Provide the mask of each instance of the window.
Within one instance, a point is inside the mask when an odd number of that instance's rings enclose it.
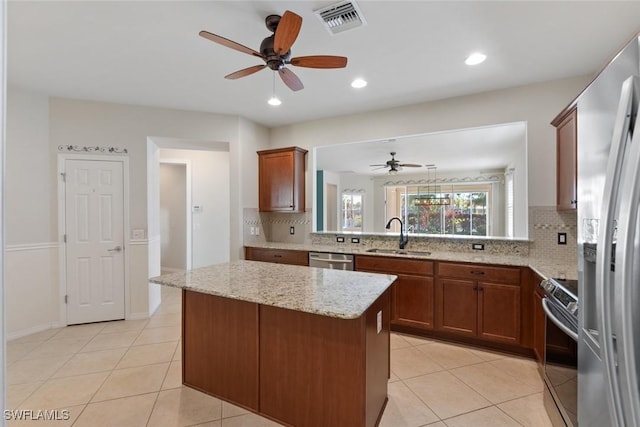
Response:
[[[489,205],[491,193],[491,185],[461,185],[452,187],[449,191],[441,191],[441,187],[427,186],[406,186],[386,187],[387,202],[395,200],[395,206],[387,206],[387,218],[394,216],[400,216],[406,225],[407,232],[415,233],[488,236]]]
[[[341,218],[341,227],[343,231],[362,231],[363,223],[362,215],[363,201],[363,194],[347,193],[343,193],[342,197]]]

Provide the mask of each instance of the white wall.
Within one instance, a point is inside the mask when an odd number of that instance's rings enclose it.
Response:
[[[555,205],[555,130],[549,123],[590,81],[589,75],[513,88],[419,104],[285,126],[272,129],[270,133],[270,144],[271,148],[296,145],[310,150],[308,156],[312,157],[315,146],[380,139],[439,131],[522,121],[527,122],[528,186],[529,205]],[[307,193],[313,195],[315,179],[311,173],[307,173]],[[313,197],[308,197],[307,208],[311,208]],[[311,157],[308,164],[313,164]]]
[[[56,98],[29,92],[17,87],[10,87],[8,93],[7,122],[7,178],[6,182],[7,206],[6,213],[7,229],[12,231],[8,237],[5,251],[10,262],[5,272],[6,282],[7,331],[9,336],[17,336],[56,325],[60,318],[60,298],[57,262],[59,238],[57,228],[57,161],[59,145],[99,146],[114,146],[127,149],[130,162],[130,228],[146,230],[145,239],[131,239],[128,250],[130,291],[129,311],[135,318],[147,315],[159,301],[149,304],[150,298],[155,298],[147,279],[160,273],[159,230],[148,228],[147,211],[147,179],[157,179],[152,170],[147,171],[147,158],[157,156],[156,149],[147,145],[147,138],[155,136],[229,143],[229,187],[243,190],[231,192],[229,209],[230,220],[229,237],[230,257],[235,260],[242,255],[242,204],[257,204],[257,156],[254,151],[268,147],[268,132],[266,128],[236,116]],[[158,200],[159,195],[149,194],[150,203]]]
[[[198,205],[203,209],[199,212],[192,212],[192,269],[208,265],[229,261],[230,257],[230,224],[231,220],[230,211],[230,178],[229,153],[224,151],[212,151],[169,149],[160,149],[160,161],[167,160],[185,160],[189,162],[191,171],[191,189],[192,206]]]
[[[163,271],[173,271],[186,270],[187,266],[187,224],[187,169],[186,164],[168,163],[161,163],[159,167],[160,193],[160,223],[161,245],[161,266]]]

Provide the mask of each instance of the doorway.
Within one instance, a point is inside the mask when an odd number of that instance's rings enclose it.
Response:
[[[338,214],[337,195],[337,185],[333,184],[326,184],[326,205],[327,219],[326,218],[327,225],[327,230],[338,230],[337,219]]]
[[[64,237],[64,270],[66,314],[66,321],[68,325],[120,319],[125,319],[125,258],[124,254],[125,242],[125,159],[79,158],[63,158],[61,166],[61,174],[63,178],[62,192],[64,201],[61,206],[63,210],[62,221]]]
[[[162,274],[187,270],[191,268],[191,215],[190,208],[191,204],[190,173],[188,163],[168,162],[162,161],[159,167],[160,195],[160,228],[161,250],[161,270]]]

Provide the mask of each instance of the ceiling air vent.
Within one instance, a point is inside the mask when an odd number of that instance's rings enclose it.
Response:
[[[335,34],[349,30],[367,24],[357,4],[353,1],[344,1],[323,8],[315,11],[324,24],[327,29],[331,34]]]

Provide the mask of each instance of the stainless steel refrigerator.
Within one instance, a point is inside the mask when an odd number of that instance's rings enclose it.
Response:
[[[636,37],[618,54],[577,100],[578,180],[579,320],[578,363],[578,422],[581,427],[598,427],[613,426],[640,427],[640,214],[640,130],[638,112],[640,96],[640,40]]]

